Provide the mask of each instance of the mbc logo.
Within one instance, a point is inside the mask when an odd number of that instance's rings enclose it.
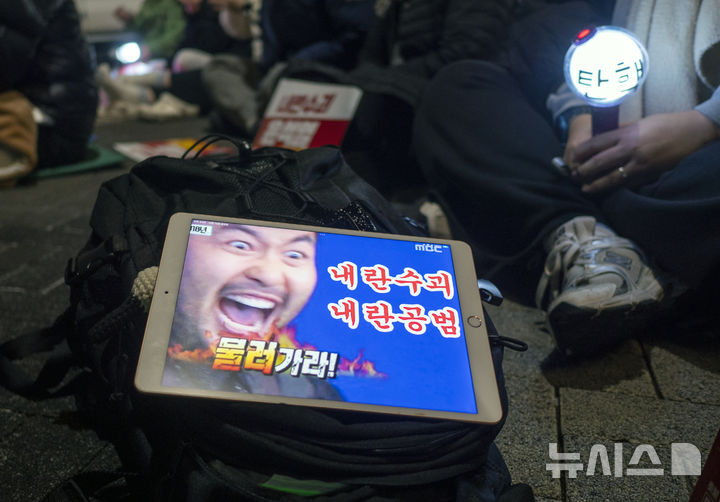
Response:
[[[415,243],[415,251],[421,251],[438,253],[442,253],[443,246],[439,244],[423,243]]]

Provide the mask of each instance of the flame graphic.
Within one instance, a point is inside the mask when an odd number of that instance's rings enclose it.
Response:
[[[170,358],[190,362],[202,362],[211,359],[214,355],[214,350],[211,348],[188,350],[184,350],[181,344],[176,344],[168,348],[168,354]]]
[[[371,361],[362,359],[363,352],[361,349],[355,359],[349,360],[343,357],[338,366],[338,374],[348,376],[358,376],[374,378],[387,378],[386,374],[376,370],[373,362]]]

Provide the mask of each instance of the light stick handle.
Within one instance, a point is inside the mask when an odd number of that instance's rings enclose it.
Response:
[[[613,106],[611,107],[593,107],[592,112],[592,132],[593,136],[618,128],[619,122],[619,106]]]

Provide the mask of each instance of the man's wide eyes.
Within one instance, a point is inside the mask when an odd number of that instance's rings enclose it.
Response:
[[[235,240],[237,241],[233,241],[229,242],[229,245],[239,250],[249,250],[250,246],[247,242],[243,241]]]
[[[244,251],[252,251],[252,246],[248,242],[239,240],[229,241],[228,245],[237,250]],[[306,254],[300,251],[293,250],[289,250],[284,252],[284,256],[292,260],[298,260],[306,258]]]

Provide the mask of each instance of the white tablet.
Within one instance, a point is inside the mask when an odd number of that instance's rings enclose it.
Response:
[[[170,220],[135,380],[136,387],[143,392],[219,399],[275,403],[487,423],[499,422],[502,412],[470,247],[463,242],[201,215],[177,213]]]

